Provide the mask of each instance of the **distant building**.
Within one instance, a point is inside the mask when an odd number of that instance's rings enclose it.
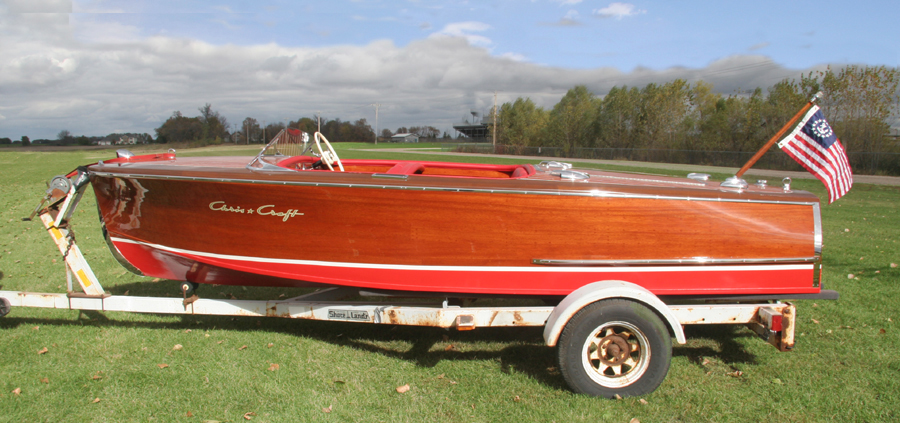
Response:
[[[108,146],[112,145],[112,141],[107,139],[102,139],[104,140],[98,140],[96,144],[99,146]]]
[[[454,124],[453,128],[470,139],[474,142],[489,142],[489,124],[487,120],[478,118],[478,113],[473,111],[474,112],[470,112],[472,116],[471,121],[465,117],[462,123]]]
[[[115,143],[118,145],[132,145],[137,144],[137,137],[125,135],[126,136],[121,136],[117,142]]]
[[[391,142],[417,143],[419,142],[419,136],[415,134],[405,133],[394,134],[391,138]]]

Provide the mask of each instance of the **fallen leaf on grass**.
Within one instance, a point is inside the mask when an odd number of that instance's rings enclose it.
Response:
[[[169,365],[165,363],[161,363],[156,365],[161,369],[168,368],[169,366]]]
[[[893,268],[897,268],[898,266],[898,264],[896,263],[890,263],[890,267]]]
[[[637,418],[633,418],[628,422],[631,423],[640,423],[640,422]]]
[[[247,348],[248,348],[247,345],[243,345],[237,349],[237,350],[241,351],[239,350],[243,350]]]
[[[621,400],[624,398],[621,395],[617,394],[615,394],[615,399],[617,400]]]
[[[31,329],[35,330],[39,330],[40,329],[39,326],[35,326]]]
[[[16,387],[12,392],[14,395],[19,396],[21,393],[21,388]]]
[[[40,382],[47,384],[49,384],[49,378],[45,377],[40,379]]]
[[[817,324],[821,324],[820,323],[819,321],[815,319],[811,319],[813,323]]]
[[[322,411],[325,413],[331,413],[332,411],[332,407],[331,405],[326,408],[322,408]]]
[[[246,420],[251,420],[257,414],[254,412],[248,412],[244,414],[243,417]]]
[[[94,404],[101,402],[100,398],[96,397],[98,398],[95,398],[95,399],[90,402]]]
[[[648,401],[642,398],[638,401],[642,404],[645,405],[649,404]]]
[[[743,374],[743,372],[739,370],[735,370],[734,372],[727,373],[727,375],[737,378],[740,378]]]
[[[455,350],[455,346],[452,344],[450,344],[446,347],[445,347],[444,351],[448,351]]]
[[[40,355],[44,354],[48,352],[48,348],[46,347],[44,347],[36,353],[39,355]]]
[[[175,344],[173,348],[174,351],[179,351],[183,349],[183,346],[180,344]]]
[[[396,390],[397,392],[402,394],[408,392],[410,389],[409,383],[404,385],[396,388]]]
[[[92,380],[101,380],[103,378],[102,374],[99,374],[102,372],[96,372],[98,373],[92,376]]]
[[[521,400],[520,396],[516,395],[514,398],[514,402],[520,402]]]
[[[275,371],[279,369],[280,368],[279,364],[275,363],[273,363],[269,366],[268,370],[271,371]]]
[[[886,332],[887,331],[883,328],[882,327],[879,331],[879,334],[885,334]]]
[[[268,348],[272,348],[274,345],[274,343],[268,343],[267,346]]]
[[[847,278],[850,279],[854,279],[855,275],[853,274],[848,274]]]
[[[186,415],[184,416],[189,417],[193,417],[193,415],[191,411],[187,411]]]

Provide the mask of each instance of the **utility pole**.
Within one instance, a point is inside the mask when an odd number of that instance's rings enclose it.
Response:
[[[494,99],[493,113],[492,143],[496,153],[496,136],[497,114],[497,93],[498,92],[494,91]]]
[[[377,145],[378,135],[378,115],[380,104],[378,103],[373,103],[372,106],[374,106],[375,110],[375,145]]]

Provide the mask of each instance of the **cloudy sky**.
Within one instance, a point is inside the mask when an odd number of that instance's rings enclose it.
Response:
[[[317,114],[352,121],[365,117],[374,127],[376,103],[380,104],[378,126],[395,130],[398,126],[431,125],[448,130],[472,111],[488,112],[496,91],[499,103],[528,96],[544,107],[552,107],[569,88],[582,83],[601,96],[614,86],[643,86],[650,82],[664,83],[675,78],[706,81],[725,94],[762,87],[829,65],[900,65],[900,30],[895,22],[900,12],[899,1],[737,1],[587,0],[482,0],[478,1],[416,0],[239,1],[233,0],[138,0],[134,1],[0,0],[0,137],[54,138],[63,129],[77,135],[104,135],[114,132],[150,132],[177,110],[188,116],[199,115],[198,108],[208,102],[234,125],[249,116],[268,123]]]

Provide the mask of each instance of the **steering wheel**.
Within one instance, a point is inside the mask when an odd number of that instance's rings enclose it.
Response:
[[[321,157],[321,161],[329,168],[327,169],[334,171],[332,164],[336,162],[341,172],[345,171],[344,170],[343,166],[337,154],[325,136],[318,132],[317,131],[314,135],[315,144]],[[320,143],[320,138],[325,144],[328,149],[323,151]]]

